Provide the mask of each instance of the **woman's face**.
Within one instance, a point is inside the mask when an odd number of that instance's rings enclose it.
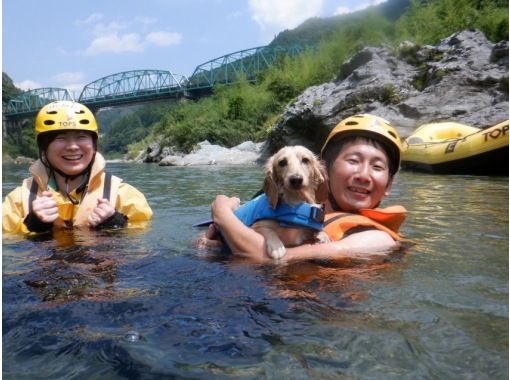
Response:
[[[329,170],[330,192],[340,209],[347,212],[356,212],[363,208],[372,208],[376,207],[382,198],[388,195],[391,187],[391,182],[389,174],[389,166],[388,158],[382,147],[377,144],[374,145],[362,139],[357,139],[344,144]]]
[[[92,136],[89,133],[81,131],[67,131],[58,134],[51,142],[45,152],[46,158],[53,167],[58,169],[70,176],[79,174],[85,170],[93,159],[95,152],[95,147]]]

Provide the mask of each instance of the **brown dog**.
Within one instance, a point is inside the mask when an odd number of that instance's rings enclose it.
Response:
[[[304,202],[318,206],[327,200],[328,190],[326,172],[324,166],[312,152],[303,146],[286,146],[269,158],[265,166],[265,176],[263,190],[267,197],[271,208],[275,209],[279,202],[283,202],[291,206]],[[317,231],[307,228],[291,228],[281,227],[276,220],[264,219],[253,224],[252,228],[264,236],[268,255],[277,260],[286,254],[286,247],[301,245],[305,241],[317,238],[322,241],[328,241],[327,236],[323,232],[317,237]]]

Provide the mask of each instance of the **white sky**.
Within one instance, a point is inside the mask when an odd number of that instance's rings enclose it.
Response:
[[[77,98],[84,86],[102,77],[125,71],[144,69],[168,70],[177,74],[190,76],[198,65],[226,54],[267,44],[281,31],[294,28],[307,19],[314,16],[327,17],[342,13],[347,13],[380,3],[381,0],[244,0],[2,0],[2,70],[10,76],[18,87],[25,90],[43,87],[58,87],[69,88]]]

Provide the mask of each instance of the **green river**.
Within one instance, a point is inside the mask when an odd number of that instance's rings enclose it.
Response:
[[[102,231],[63,231],[52,238],[3,236],[3,378],[10,379],[345,379],[508,379],[508,257],[508,177],[446,176],[401,172],[385,205],[400,203],[410,211],[401,231],[415,244],[382,263],[344,265],[312,262],[287,265],[253,264],[193,248],[189,241],[201,231],[191,225],[209,217],[209,204],[217,193],[239,196],[245,202],[261,187],[261,167],[160,167],[156,165],[109,163],[107,169],[144,192],[154,211],[154,218],[146,229]],[[3,165],[3,197],[27,175],[27,165]]]

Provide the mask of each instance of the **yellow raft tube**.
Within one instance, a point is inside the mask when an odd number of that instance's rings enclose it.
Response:
[[[420,127],[403,142],[402,168],[441,174],[463,174],[508,176],[509,166],[509,121],[507,120],[489,128],[481,129],[454,122],[448,122],[425,124]]]

